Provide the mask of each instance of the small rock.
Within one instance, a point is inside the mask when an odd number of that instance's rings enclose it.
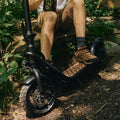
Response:
[[[110,91],[111,89],[110,88],[106,88],[106,91]]]
[[[109,56],[113,56],[115,53],[120,54],[120,45],[117,44],[113,42],[107,41],[103,42],[105,43],[106,54]]]
[[[109,80],[120,80],[119,72],[111,72],[105,73],[99,72],[98,74],[102,79]]]
[[[114,69],[119,71],[120,69],[120,64],[119,63],[115,63],[113,66]]]
[[[71,111],[74,113],[76,113],[76,111],[74,110]]]
[[[71,104],[71,108],[72,107],[75,105]]]
[[[119,104],[115,102],[114,105],[116,106],[120,105]]]

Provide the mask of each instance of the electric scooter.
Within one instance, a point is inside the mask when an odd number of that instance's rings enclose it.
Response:
[[[91,52],[92,53],[98,57],[97,61],[92,64],[89,64],[78,72],[69,76],[64,74],[58,69],[52,65],[48,62],[46,60],[43,54],[35,48],[34,43],[34,39],[35,35],[32,31],[29,10],[28,0],[23,0],[24,5],[25,21],[25,27],[24,24],[22,24],[23,28],[23,34],[24,38],[27,43],[27,49],[25,53],[25,56],[27,60],[24,63],[25,67],[29,67],[30,72],[30,76],[26,79],[23,82],[23,84],[20,95],[20,100],[21,104],[26,112],[28,114],[32,116],[33,115],[42,115],[48,113],[53,107],[55,103],[56,95],[55,97],[56,89],[59,87],[57,86],[62,87],[63,84],[67,84],[72,82],[73,81],[77,81],[78,79],[81,84],[82,82],[82,78],[83,78],[88,74],[90,74],[100,67],[104,62],[105,64],[106,57],[104,45],[102,41],[100,40],[96,40],[92,42],[88,45],[88,48]]]

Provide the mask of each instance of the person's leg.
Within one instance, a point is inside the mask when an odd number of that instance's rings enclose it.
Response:
[[[85,33],[86,19],[86,15],[85,11],[84,0],[69,0],[63,12],[62,17],[63,25],[64,23],[68,17],[72,19],[73,19],[74,27],[75,27],[76,37],[76,44],[77,50],[76,54],[75,54],[77,58],[81,61],[88,61],[95,60],[96,58],[96,56],[95,56],[89,52],[90,51],[86,49],[85,42]]]
[[[39,15],[38,20],[38,25],[41,29],[41,51],[44,55],[47,61],[48,60],[50,59],[51,50],[53,45],[54,39],[54,30],[57,18],[57,14],[55,12],[49,11],[47,12],[43,12]]]
[[[63,23],[65,22],[68,17],[71,17],[69,18],[73,19],[75,29],[76,35],[76,37],[85,37],[85,31],[86,17],[85,8],[84,4],[84,0],[69,0],[64,10],[62,15],[62,19]]]

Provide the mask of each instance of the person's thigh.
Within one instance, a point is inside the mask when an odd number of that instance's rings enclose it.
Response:
[[[64,9],[60,10],[58,10],[56,11],[57,15],[57,22],[55,28],[55,32],[65,32],[65,33],[69,32],[74,31],[73,16],[73,9],[72,5],[73,7],[72,2],[71,0],[68,0],[68,2]],[[38,15],[37,22],[37,23],[40,29],[41,29],[44,22],[44,17],[48,14],[54,13],[51,11],[43,11]]]
[[[56,26],[58,33],[59,31],[62,32],[69,32],[74,31],[73,15],[73,5],[71,0],[68,0],[68,2],[64,9],[62,10],[58,10],[57,13],[58,16],[57,25],[56,24],[57,28]]]

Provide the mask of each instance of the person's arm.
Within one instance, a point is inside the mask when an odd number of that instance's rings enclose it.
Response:
[[[29,10],[32,11],[38,8],[41,3],[43,0],[29,0]]]

